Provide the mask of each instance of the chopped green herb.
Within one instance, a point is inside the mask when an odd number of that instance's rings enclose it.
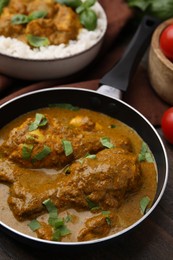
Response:
[[[17,15],[13,15],[11,19],[12,24],[17,24],[15,25],[24,24],[28,23],[28,16],[23,14],[15,14]]]
[[[67,156],[71,155],[73,152],[73,148],[71,142],[67,140],[62,140],[62,142],[65,154]]]
[[[26,140],[30,141],[34,141],[35,139],[35,137],[31,135],[26,135]]]
[[[55,241],[60,241],[61,239],[61,233],[59,229],[58,229],[54,231],[53,234],[52,240]]]
[[[64,169],[64,173],[67,175],[70,174],[70,166],[68,164]]]
[[[46,126],[48,122],[47,117],[46,119],[45,115],[38,113],[36,113],[34,122],[32,122],[29,126],[29,131],[33,131],[40,127]]]
[[[65,236],[71,233],[69,229],[64,225],[63,225],[59,228],[61,236]]]
[[[39,161],[43,159],[48,156],[51,152],[51,148],[45,145],[44,145],[43,149],[41,150],[43,151],[41,151],[33,157],[33,161]]]
[[[12,24],[26,24],[33,20],[41,18],[43,18],[47,15],[47,11],[39,10],[41,11],[35,11],[30,14],[29,15],[29,16],[22,14],[16,14],[12,16],[11,20]]]
[[[84,158],[91,159],[96,159],[96,155],[94,154],[89,154]]]
[[[102,213],[105,217],[106,221],[109,226],[111,226],[110,212],[111,211],[102,211]]]
[[[55,221],[53,226],[57,229],[58,228],[64,225],[64,220],[61,218],[57,218],[56,221]]]
[[[148,145],[144,142],[142,144],[141,150],[138,156],[138,160],[141,161],[146,161],[150,163],[153,163],[154,161],[153,155],[152,154],[150,150],[149,149]]]
[[[150,202],[150,198],[147,196],[146,196],[142,198],[140,202],[140,207],[142,215],[143,213],[144,215]]]
[[[35,231],[41,227],[40,223],[35,219],[31,221],[28,225],[32,231]]]
[[[61,239],[61,237],[65,236],[71,233],[69,229],[68,229],[64,223],[64,219],[58,217],[58,211],[56,207],[50,199],[45,200],[43,203],[46,207],[49,213],[49,217],[48,222],[53,228],[53,235],[52,239],[55,241],[60,241]]]
[[[28,44],[29,42],[30,46],[37,48],[41,47],[45,47],[49,45],[50,43],[47,37],[41,37],[29,34],[27,36]]]
[[[49,104],[49,107],[56,107],[69,110],[74,111],[78,111],[80,108],[76,106],[70,105],[72,104],[64,103],[61,103],[57,104]]]
[[[31,158],[31,154],[34,146],[31,144],[23,144],[22,151],[22,158],[25,160],[29,160]]]
[[[61,239],[61,237],[65,236],[71,233],[69,229],[64,225],[60,227],[59,228],[54,230],[53,234],[53,238],[51,238],[55,241],[60,241]]]
[[[111,226],[111,221],[110,217],[106,217],[106,221],[109,226]]]
[[[43,18],[47,16],[47,11],[43,10],[38,10],[40,11],[35,11],[29,14],[28,19],[29,22],[36,19]]]
[[[87,153],[84,157],[80,158],[78,161],[82,164],[85,158],[90,159],[96,159],[97,158],[95,154],[91,154]]]
[[[102,137],[101,139],[100,137],[100,141],[104,147],[108,148],[112,148],[115,146],[111,143],[110,138],[106,137]]]
[[[72,220],[72,216],[69,214],[67,214],[67,215],[64,219],[65,222],[67,223],[71,221]]]
[[[81,5],[82,3],[82,1],[80,0],[56,0],[57,3],[58,1],[58,3],[66,5],[70,7],[75,8]]]
[[[113,128],[111,129],[116,128],[116,125],[112,124],[111,124],[111,125],[107,127],[109,128]]]
[[[58,212],[56,207],[50,199],[48,199],[43,202],[43,203],[45,206],[47,210],[52,217],[57,217],[58,215],[58,213],[56,212]]]
[[[98,205],[92,201],[86,196],[85,198],[87,203],[90,210],[96,210],[100,208],[99,205]]]
[[[49,213],[49,217],[48,222],[51,226],[54,226],[56,221],[58,218],[58,211],[56,207],[50,199],[48,199],[44,201],[43,204],[44,204],[46,208]]]
[[[109,216],[110,215],[110,211],[102,211],[102,214],[105,216]]]

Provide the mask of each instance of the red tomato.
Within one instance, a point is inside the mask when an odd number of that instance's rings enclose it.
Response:
[[[165,28],[161,34],[160,39],[160,46],[165,56],[172,61],[173,61],[173,24],[169,25]]]
[[[172,145],[173,143],[173,107],[172,107],[168,109],[164,112],[164,113],[162,117],[161,122],[162,131],[164,135],[168,142],[169,141]]]

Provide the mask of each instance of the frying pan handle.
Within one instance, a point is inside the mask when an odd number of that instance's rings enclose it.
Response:
[[[101,84],[106,85],[125,91],[127,88],[135,70],[150,43],[151,36],[154,30],[159,24],[161,21],[153,17],[149,16],[144,16],[144,17],[130,43],[121,59],[100,81]]]

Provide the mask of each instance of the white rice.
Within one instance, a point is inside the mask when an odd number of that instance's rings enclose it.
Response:
[[[107,21],[105,13],[101,6],[96,1],[96,4],[91,8],[96,12],[98,19],[97,28],[93,31],[89,31],[86,29],[81,29],[77,39],[69,42],[68,45],[63,44],[57,45],[52,45],[45,47],[31,49],[30,46],[16,39],[8,37],[0,36],[0,52],[7,55],[20,58],[35,59],[52,59],[68,57],[86,50],[92,46],[98,41],[99,41],[105,32],[107,24]]]

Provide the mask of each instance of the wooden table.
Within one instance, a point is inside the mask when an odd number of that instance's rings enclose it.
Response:
[[[115,239],[107,244],[103,244],[86,249],[76,248],[76,250],[71,252],[66,250],[61,252],[53,252],[49,250],[40,249],[32,247],[17,241],[3,233],[0,233],[0,260],[9,260],[13,259],[16,260],[49,259],[47,260],[55,259],[66,260],[64,259],[101,260],[129,259],[166,260],[171,260],[173,257],[173,174],[173,146],[168,144],[163,138],[168,155],[169,165],[169,174],[168,183],[164,194],[159,204],[150,216],[141,224],[129,233]],[[161,130],[158,129],[159,134],[162,136]]]

